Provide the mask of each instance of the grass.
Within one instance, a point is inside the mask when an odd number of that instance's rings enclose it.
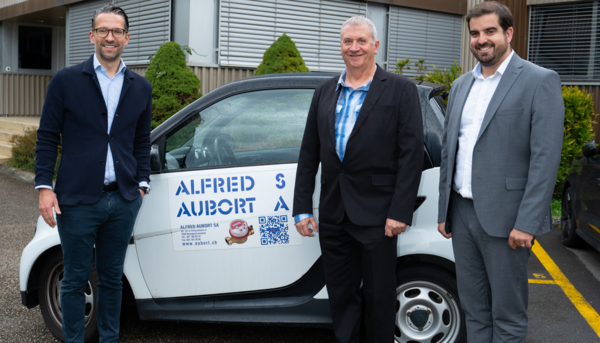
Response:
[[[552,216],[561,216],[561,201],[556,199],[552,199],[551,204],[551,206]]]

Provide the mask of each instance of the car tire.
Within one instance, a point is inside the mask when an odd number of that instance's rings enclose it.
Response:
[[[432,264],[420,263],[400,267],[397,273],[397,305],[396,325],[394,337],[396,342],[409,343],[455,343],[466,342],[466,327],[463,313],[460,306],[455,275],[444,268]]]
[[[64,341],[64,337],[62,329],[62,316],[60,300],[60,291],[64,270],[62,262],[63,256],[62,251],[58,250],[49,256],[46,260],[41,271],[38,286],[38,290],[40,307],[43,318],[48,328],[59,340]],[[98,280],[95,268],[92,266],[89,280],[85,292],[86,297],[85,328],[84,338],[85,342],[97,341],[98,333],[96,307],[97,285]]]
[[[583,241],[576,233],[577,223],[575,216],[574,206],[575,202],[572,193],[572,187],[566,187],[563,193],[563,197],[561,207],[561,229],[562,233],[561,240],[563,245],[572,248],[582,247]]]

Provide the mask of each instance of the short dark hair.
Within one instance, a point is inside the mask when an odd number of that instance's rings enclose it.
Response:
[[[471,18],[475,18],[483,16],[489,14],[494,14],[498,15],[500,25],[505,33],[508,28],[513,27],[513,17],[511,12],[509,8],[503,4],[499,2],[495,1],[485,1],[477,5],[471,9],[468,13],[466,19],[470,31],[470,22]]]
[[[97,16],[103,13],[111,13],[122,16],[124,20],[125,24],[125,29],[127,32],[129,28],[129,24],[128,17],[124,10],[120,7],[109,3],[94,12],[94,14],[92,18],[92,29],[96,28],[95,27]]]

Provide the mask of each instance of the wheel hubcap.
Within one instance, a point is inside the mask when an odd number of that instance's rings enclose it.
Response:
[[[397,307],[395,341],[405,343],[411,342],[430,343],[447,343],[454,342],[460,330],[460,314],[458,305],[450,293],[436,284],[424,281],[415,281],[400,285],[397,289]]]
[[[48,275],[47,299],[49,299],[49,313],[53,321],[60,327],[62,327],[62,314],[61,299],[60,295],[64,273],[63,264],[57,264]],[[95,310],[94,305],[94,296],[92,287],[90,281],[88,280],[84,293],[85,299],[85,326],[87,327],[91,320]]]

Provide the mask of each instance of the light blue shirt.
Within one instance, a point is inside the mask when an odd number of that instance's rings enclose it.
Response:
[[[110,134],[111,128],[116,112],[120,97],[124,80],[125,62],[121,60],[118,71],[112,78],[108,76],[107,70],[102,66],[95,53],[93,56],[93,64],[107,109],[107,113],[108,127],[107,134]],[[114,162],[111,150],[110,143],[108,143],[108,148],[105,167],[104,185],[117,181],[114,166]],[[144,181],[139,183],[140,187],[149,187],[148,183]],[[35,189],[44,188],[52,189],[51,186],[40,185]]]
[[[335,121],[335,148],[341,162],[343,161],[348,141],[353,129],[366,96],[372,82],[372,79],[366,84],[356,89],[351,88],[345,84],[345,79],[347,72],[345,68],[339,79],[336,87],[336,91],[342,87],[336,106]],[[312,217],[312,214],[299,214],[295,216],[295,223],[307,218]]]
[[[107,110],[108,129],[107,133],[109,135],[115,115],[122,89],[124,78],[125,62],[121,60],[119,68],[116,74],[112,78],[108,76],[107,71],[100,63],[95,53],[93,56],[93,63],[96,74],[106,106]],[[111,150],[110,143],[108,143],[108,148],[105,169],[104,185],[117,181],[114,168],[114,162]]]

